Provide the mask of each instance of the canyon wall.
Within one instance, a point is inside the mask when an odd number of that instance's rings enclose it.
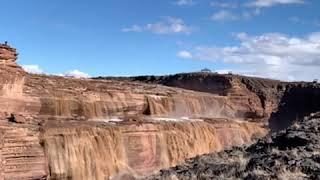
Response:
[[[240,145],[251,142],[252,136],[261,137],[265,135],[267,131],[259,125],[254,123],[237,123],[232,121],[228,122],[215,123],[211,123],[199,121],[191,122],[168,122],[162,123],[154,122],[145,122],[139,126],[128,122],[121,125],[115,125],[111,126],[106,124],[84,123],[81,126],[77,123],[68,123],[56,125],[50,124],[45,126],[43,137],[44,145],[48,159],[50,177],[54,179],[66,179],[71,177],[74,179],[97,179],[120,178],[125,174],[129,174],[136,177],[152,173],[164,167],[170,167],[182,162],[187,158],[193,157],[197,155],[212,152],[216,152],[235,145]]]
[[[0,179],[106,179],[120,177],[124,174],[129,174],[137,177],[155,172],[160,169],[170,167],[183,162],[185,159],[193,157],[197,155],[215,152],[237,145],[241,145],[251,143],[253,138],[264,137],[267,131],[261,124],[245,122],[236,122],[232,120],[211,120],[214,122],[197,120],[188,122],[177,122],[169,121],[159,122],[159,120],[143,120],[143,124],[130,121],[107,123],[96,121],[92,122],[66,121],[48,121],[40,126],[29,124],[7,122],[1,118],[0,123],[1,140],[0,147]]]
[[[241,115],[257,111],[246,101],[233,101],[231,97],[152,84],[119,80],[101,80],[66,78],[65,77],[29,74],[16,64],[17,56],[16,50],[5,45],[0,45],[0,170],[0,179],[106,179],[124,174],[143,175],[183,162],[187,158],[206,153],[219,151],[235,145],[240,145],[252,142],[252,138],[263,137],[268,131],[262,123],[247,122],[247,117]],[[251,116],[259,121],[260,116]]]
[[[139,82],[143,82],[151,84],[161,84],[173,87],[178,87],[228,97],[230,102],[237,104],[237,108],[242,107],[251,106],[252,109],[245,111],[242,117],[246,117],[248,121],[250,116],[255,121],[261,120],[269,124],[269,128],[274,132],[285,129],[298,120],[312,113],[320,110],[320,84],[315,82],[282,82],[275,80],[252,77],[247,77],[239,75],[231,75],[233,74],[224,75],[206,72],[200,72],[198,73],[187,73],[165,76],[141,76],[125,78],[109,77],[105,78],[101,77],[95,79],[119,79],[127,81]]]
[[[275,132],[286,129],[286,128],[314,112],[320,111],[320,84],[316,83],[292,83],[287,85],[284,92],[282,97],[279,102],[278,111],[271,114],[269,121],[269,126],[271,131]]]
[[[246,119],[252,119],[255,121],[267,122],[271,113],[277,111],[278,104],[288,83],[275,80],[252,77],[248,77],[237,75],[228,74],[224,75],[208,72],[198,72],[194,73],[186,73],[164,76],[147,76],[125,77],[98,77],[94,79],[119,80],[133,82],[142,82],[150,84],[159,84],[172,87],[175,87],[213,94],[228,98],[229,101],[237,107],[238,111],[237,116]]]
[[[277,132],[259,140],[255,143],[249,146],[243,147],[237,147],[217,153],[213,153],[199,156],[186,160],[186,162],[177,166],[167,169],[148,177],[138,179],[153,180],[161,180],[165,179],[172,180],[216,179],[277,179],[292,180],[301,179],[305,180],[314,179],[320,179],[319,171],[320,171],[320,124],[320,112],[317,113],[312,113],[296,122],[285,130]]]
[[[169,76],[146,76],[126,78],[110,78],[80,79],[55,76],[28,74],[16,63],[17,55],[16,50],[6,45],[0,45],[0,179],[107,179],[111,178],[120,179],[129,174],[137,177],[149,174],[164,168],[170,167],[183,162],[187,159],[199,155],[220,151],[231,147],[250,143],[255,139],[265,136],[270,128],[275,131],[286,127],[306,114],[320,109],[319,85],[314,83],[288,83],[265,79],[246,77],[235,75],[221,75],[213,73],[198,73],[180,74]]]

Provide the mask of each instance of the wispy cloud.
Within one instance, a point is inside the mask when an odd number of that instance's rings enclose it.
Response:
[[[258,16],[261,14],[261,10],[257,8],[258,9],[251,10],[243,11],[242,16],[244,19],[249,19],[253,17]]]
[[[301,25],[317,26],[320,26],[320,21],[317,19],[312,20],[308,19],[308,20],[300,18],[296,16],[292,16],[294,17],[290,17],[289,20],[290,22]]]
[[[178,57],[186,59],[191,59],[192,58],[192,54],[188,51],[184,50],[180,51],[177,53],[177,55]]]
[[[247,6],[251,7],[262,8],[267,7],[271,7],[277,5],[281,5],[298,4],[302,4],[306,2],[303,0],[255,0],[253,1],[252,1],[248,3],[247,2]]]
[[[138,25],[132,25],[131,27],[125,28],[122,29],[123,32],[141,32],[145,29],[144,28]]]
[[[163,21],[155,22],[156,23],[151,23],[144,25],[134,25],[130,27],[123,28],[122,31],[123,32],[143,32],[148,31],[157,34],[191,34],[193,30],[193,28],[192,27],[187,25],[182,19],[171,17],[167,17],[163,18]]]
[[[188,6],[193,5],[196,3],[192,0],[178,0],[173,3],[179,6]]]
[[[65,73],[63,75],[68,77],[83,78],[89,78],[90,76],[89,74],[82,72],[76,69],[74,70],[72,70]]]
[[[90,76],[89,74],[82,72],[76,69],[75,70],[71,70],[64,73],[56,74],[54,75],[62,76],[78,78],[89,78]],[[22,68],[27,72],[33,74],[46,74],[51,75],[48,73],[44,72],[44,70],[38,65],[22,65]]]
[[[251,0],[249,1],[240,3],[240,2],[211,1],[210,6],[215,8],[219,10],[219,11],[213,14],[210,19],[216,21],[226,21],[243,20],[250,19],[252,18],[260,15],[263,8],[273,7],[274,6],[281,5],[300,4],[304,4],[306,0]]]
[[[256,16],[260,15],[261,12],[260,9],[253,9],[255,10],[248,9],[250,10],[245,10],[240,13],[234,13],[231,11],[225,10],[221,10],[213,14],[212,15],[210,18],[211,20],[216,21],[230,21],[241,20],[245,20],[250,19]]]
[[[39,65],[22,65],[22,68],[27,72],[33,74],[42,74],[43,72],[43,71],[40,67]]]
[[[230,11],[225,10],[221,10],[217,12],[213,14],[212,13],[211,20],[218,21],[229,21],[238,20],[240,17],[239,16],[235,14]]]
[[[210,1],[210,6],[218,8],[231,8],[231,9],[239,7],[239,4],[236,2],[224,2],[216,1],[212,1],[211,3]]]
[[[215,46],[198,46],[189,51],[190,55],[193,59],[224,63],[229,64],[236,64],[242,67],[242,73],[248,75],[253,75],[288,80],[311,80],[315,78],[320,78],[319,70],[320,66],[320,31],[306,35],[305,37],[290,37],[284,34],[272,33],[263,34],[259,36],[251,36],[245,33],[240,33],[235,35],[236,39],[241,43],[237,46],[227,46],[223,47]]]

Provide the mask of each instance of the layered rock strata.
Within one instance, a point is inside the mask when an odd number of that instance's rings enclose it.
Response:
[[[187,73],[165,76],[150,76],[124,77],[99,77],[94,79],[122,80],[138,82],[142,82],[150,84],[159,84],[172,87],[175,87],[192,90],[200,92],[204,92],[225,97],[238,108],[238,112],[237,117],[241,117],[247,119],[252,119],[255,121],[267,122],[271,113],[277,111],[278,104],[285,89],[287,83],[274,80],[250,77],[246,77],[237,75],[222,75],[215,73],[198,72],[200,73]]]
[[[288,126],[305,114],[320,108],[319,85],[314,83],[285,83],[277,81],[233,75],[220,75],[209,73],[196,73],[159,77],[136,77],[123,79],[115,78],[81,79],[42,75],[27,74],[20,66],[16,64],[17,54],[16,50],[6,45],[0,45],[0,179],[103,179],[118,178],[122,179],[129,174],[138,177],[181,163],[186,159],[199,155],[220,151],[235,146],[251,143],[253,139],[265,136],[270,128],[275,131]]]
[[[99,77],[95,79],[114,79],[137,82],[144,82],[150,84],[161,84],[173,87],[177,87],[204,92],[228,98],[229,102],[236,106],[238,111],[237,115],[247,120],[250,120],[268,123],[271,130],[274,131],[278,131],[286,128],[291,125],[294,121],[300,119],[309,114],[320,110],[320,84],[315,82],[282,82],[274,80],[252,77],[248,77],[237,75],[227,74],[229,75],[223,75],[215,73],[200,72],[198,73],[187,73],[165,76],[149,76],[125,77]]]
[[[57,76],[35,75],[24,72],[22,68],[16,64],[17,55],[16,50],[5,45],[0,45],[0,140],[0,179],[106,179],[129,173],[138,176],[144,175],[182,162],[187,158],[206,153],[219,151],[232,146],[251,142],[252,138],[264,136],[267,132],[266,128],[260,123],[246,122],[246,118],[238,116],[253,108],[248,105],[237,104],[228,97],[204,92],[198,92],[152,84],[114,80],[98,80],[67,78]]]
[[[200,156],[187,160],[186,163],[166,170],[162,170],[159,174],[144,179],[147,179],[197,179],[263,179],[320,179],[320,156],[319,152],[320,148],[320,133],[319,129],[320,125],[320,113],[315,113],[297,122],[287,129],[260,140],[256,143],[246,148],[236,148],[215,154],[211,154]]]
[[[137,177],[157,171],[164,167],[170,167],[182,162],[186,159],[201,154],[212,152],[216,152],[235,145],[239,145],[251,143],[252,137],[263,137],[267,132],[265,129],[256,123],[252,123],[218,120],[214,123],[197,120],[189,122],[159,122],[159,119],[153,120],[144,120],[138,118],[143,121],[138,127],[136,123],[128,121],[124,121],[120,123],[108,124],[99,122],[93,123],[84,123],[72,122],[55,124],[51,123],[44,126],[44,130],[42,135],[49,167],[50,177],[54,179],[65,179],[69,178],[78,179],[97,179],[122,178],[125,173]]]

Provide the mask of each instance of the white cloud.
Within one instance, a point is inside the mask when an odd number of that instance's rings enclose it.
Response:
[[[157,34],[191,34],[193,28],[185,24],[185,23],[182,19],[171,17],[165,17],[162,21],[154,23],[150,23],[142,26],[138,25],[134,25],[131,27],[122,29],[123,32],[141,32],[148,31]]]
[[[250,0],[250,1],[239,3],[241,2],[232,2],[214,1],[210,2],[210,6],[217,8],[222,8],[221,10],[215,13],[211,16],[211,20],[218,21],[228,21],[235,20],[250,19],[261,14],[261,9],[278,5],[302,4],[304,4],[306,0]],[[230,10],[233,9],[240,9],[241,12],[234,12]],[[296,19],[292,19],[292,21],[298,20]],[[317,23],[313,23],[313,25],[317,25]]]
[[[303,4],[304,2],[304,0],[255,0],[253,1],[248,3],[247,6],[251,7],[255,7],[259,8],[275,6],[275,5],[279,5],[296,4]]]
[[[198,46],[193,49],[192,54],[193,59],[204,60],[229,64],[237,65],[242,68],[239,70],[242,74],[259,76],[287,80],[311,80],[315,78],[320,79],[320,32],[312,33],[304,37],[292,37],[282,34],[273,33],[263,34],[259,36],[251,36],[245,33],[240,33],[235,36],[241,43],[237,46],[227,46],[223,47],[215,46]]]
[[[75,69],[76,70],[73,70],[69,71],[62,75],[69,77],[82,78],[89,78],[90,76],[89,74],[85,73]]]
[[[72,70],[70,71],[69,71],[65,73],[56,74],[54,75],[63,76],[79,78],[88,78],[91,76],[86,73],[82,72],[78,70]],[[45,73],[39,66],[40,65],[22,65],[22,68],[27,72],[33,74],[47,74],[49,73]]]
[[[22,67],[26,72],[34,74],[42,74],[43,72],[43,70],[38,66],[40,65],[22,65]]]
[[[260,9],[256,8],[257,9],[246,9],[241,12],[242,13],[236,14],[231,11],[227,10],[221,10],[213,14],[210,19],[214,21],[226,21],[243,20],[247,20],[252,18],[261,14],[261,13]]]
[[[244,11],[242,15],[244,17],[242,18],[249,19],[255,16],[259,16],[261,14],[261,10],[257,8],[257,9],[252,10],[248,11]]]
[[[194,4],[193,0],[177,0],[174,4],[181,6],[192,5]]]
[[[179,51],[177,54],[178,57],[188,59],[192,58],[192,54],[188,51],[182,50],[184,51]]]
[[[218,21],[225,21],[238,20],[239,18],[240,17],[236,15],[229,11],[225,10],[221,10],[215,13],[211,16],[211,20]]]
[[[213,71],[216,72],[219,74],[226,74],[234,72],[231,70],[233,69],[220,69]]]
[[[222,2],[212,1],[214,2],[210,2],[210,6],[218,8],[235,8],[239,7],[239,4],[235,2]]]

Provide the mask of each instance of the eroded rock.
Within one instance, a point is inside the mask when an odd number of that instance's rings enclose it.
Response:
[[[123,79],[112,78],[96,79],[80,79],[42,75],[28,74],[16,63],[17,55],[16,50],[6,45],[0,45],[0,179],[99,179],[140,177],[163,168],[167,168],[183,162],[188,158],[219,151],[236,146],[252,143],[254,139],[264,137],[268,132],[268,119],[274,116],[274,124],[281,123],[284,119],[289,124],[293,124],[292,115],[286,109],[297,102],[286,100],[295,89],[303,94],[303,88],[316,103],[302,102],[313,110],[318,108],[318,86],[309,91],[309,85],[281,83],[277,81],[231,75],[201,74],[181,74],[165,77],[150,77]],[[155,178],[195,178],[236,177],[243,178],[276,177],[274,172],[280,172],[277,165],[285,162],[293,166],[298,164],[304,167],[294,175],[304,176],[308,172],[313,173],[318,170],[316,164],[320,159],[316,154],[312,154],[312,158],[300,160],[292,158],[300,149],[306,158],[314,148],[319,148],[316,141],[309,141],[311,136],[316,140],[317,134],[308,134],[298,131],[302,124],[296,124],[294,134],[261,140],[252,148],[239,148],[213,155],[207,155],[188,160],[186,166],[178,166],[172,171],[160,171],[165,174]],[[305,113],[307,109],[296,109],[300,116]],[[247,172],[247,168],[256,173],[248,173],[242,176],[241,172]],[[260,153],[256,156],[250,156],[251,151]],[[272,147],[278,147],[276,152],[271,152]],[[262,169],[253,169],[257,163]],[[281,155],[280,161],[275,159]],[[319,129],[314,127],[313,132]],[[266,165],[273,168],[268,169]]]
[[[208,154],[187,160],[184,164],[165,170],[161,170],[160,173],[144,179],[173,179],[172,176],[176,179],[320,179],[320,163],[319,159],[320,141],[320,132],[318,127],[320,127],[320,113],[316,113],[298,122],[287,129],[260,140],[256,143],[246,148],[235,148],[215,154]]]

